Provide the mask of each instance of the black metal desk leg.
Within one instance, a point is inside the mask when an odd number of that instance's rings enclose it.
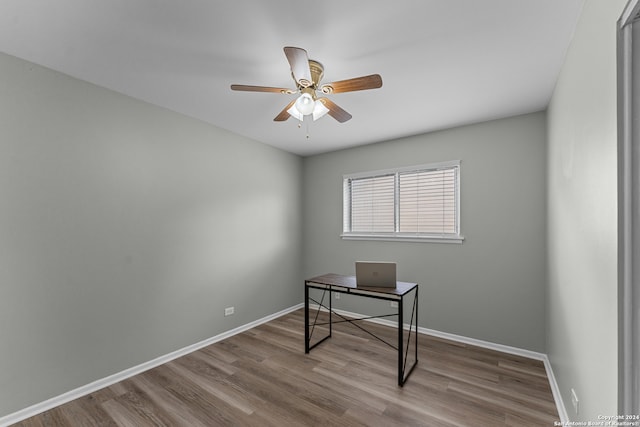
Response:
[[[419,297],[418,293],[419,289],[416,285],[415,294],[415,346],[415,363],[417,363],[418,359],[418,307]]]
[[[332,309],[332,300],[333,294],[332,289],[330,286],[329,297],[329,337],[333,336],[332,335],[332,314],[333,310]]]
[[[398,318],[398,384],[401,388],[404,383],[403,360],[403,346],[404,342],[403,337],[403,297],[401,297],[399,301]]]
[[[307,282],[305,280],[305,312],[304,310],[305,318],[305,353],[309,353],[309,343],[310,345],[309,339],[310,341],[309,332],[309,289],[307,285]]]

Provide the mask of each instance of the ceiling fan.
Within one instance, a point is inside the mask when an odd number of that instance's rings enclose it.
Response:
[[[311,116],[314,121],[328,114],[342,124],[352,118],[350,114],[325,96],[318,97],[318,92],[325,94],[332,94],[379,88],[383,85],[380,74],[374,74],[320,85],[324,70],[323,66],[320,62],[309,59],[306,50],[296,47],[284,47],[284,53],[290,65],[292,76],[296,84],[296,90],[284,88],[244,85],[232,84],[231,89],[236,91],[267,92],[286,94],[295,94],[300,93],[301,95],[292,101],[275,117],[273,121],[285,121],[292,116],[303,122],[305,116]]]

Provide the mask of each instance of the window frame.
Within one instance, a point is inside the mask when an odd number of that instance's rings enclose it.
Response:
[[[465,240],[461,232],[460,215],[461,160],[451,161],[425,164],[354,173],[343,175],[342,183],[343,193],[343,211],[342,232],[339,236],[344,240],[396,241],[430,243],[451,243],[460,244]],[[454,199],[455,203],[455,227],[456,233],[434,233],[400,232],[398,228],[399,206],[399,175],[404,173],[441,170],[443,169],[454,169],[456,178]],[[368,178],[373,178],[387,175],[394,175],[394,224],[395,232],[354,232],[346,229],[351,217],[351,195],[349,189],[350,180]]]

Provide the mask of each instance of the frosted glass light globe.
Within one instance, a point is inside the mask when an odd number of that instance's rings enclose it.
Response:
[[[304,93],[296,100],[295,105],[296,109],[303,115],[308,115],[312,113],[314,109],[315,102],[310,94]]]

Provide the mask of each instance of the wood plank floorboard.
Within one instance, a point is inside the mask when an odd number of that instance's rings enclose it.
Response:
[[[403,388],[397,386],[397,353],[393,348],[348,323],[334,324],[332,337],[308,353],[304,354],[304,311],[298,310],[291,313],[18,423],[15,427],[143,426],[398,426],[552,426],[559,418],[543,362],[425,335],[419,335],[418,354],[419,362]],[[396,344],[396,329],[366,322],[365,327],[391,343]],[[314,337],[321,337],[328,328],[320,327],[314,331]]]

